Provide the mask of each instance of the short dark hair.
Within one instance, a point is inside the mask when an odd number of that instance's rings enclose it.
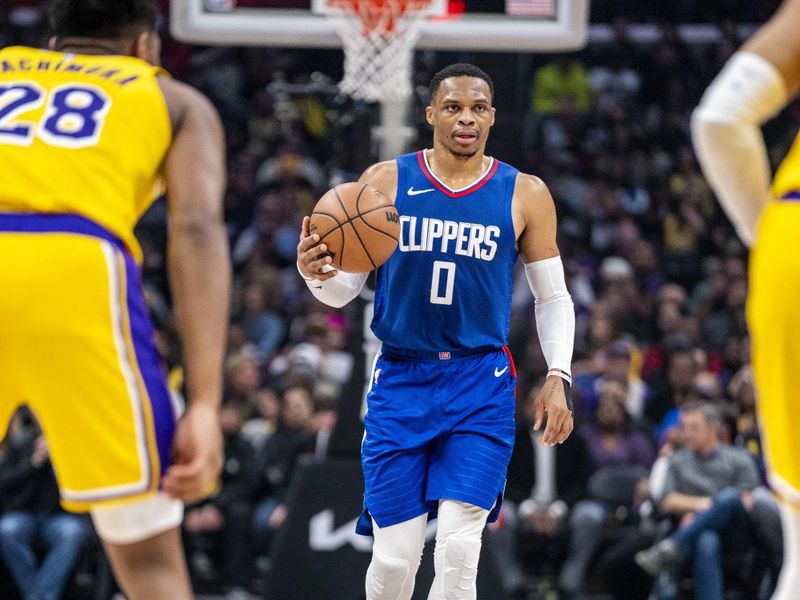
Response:
[[[720,411],[715,405],[708,402],[700,401],[691,401],[684,404],[681,408],[681,413],[698,412],[702,413],[707,423],[719,427],[724,424],[724,420]]]
[[[436,73],[431,80],[429,87],[430,99],[432,103],[442,82],[446,79],[454,77],[462,77],[462,76],[479,78],[485,81],[489,87],[492,99],[494,95],[494,88],[492,80],[483,70],[474,65],[465,63],[456,63],[448,66]]]
[[[157,26],[158,12],[154,0],[52,0],[49,7],[49,22],[52,35],[60,38],[71,37],[87,37],[111,39],[117,39],[136,32],[136,28],[142,31],[155,30]]]

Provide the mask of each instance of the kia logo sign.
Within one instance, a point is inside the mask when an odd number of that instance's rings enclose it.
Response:
[[[339,527],[334,529],[334,510],[326,509],[313,516],[309,523],[309,546],[311,550],[319,552],[328,552],[335,551],[348,544],[358,551],[363,552],[371,552],[373,541],[371,537],[364,536],[357,534],[355,530],[357,521],[357,517]]]

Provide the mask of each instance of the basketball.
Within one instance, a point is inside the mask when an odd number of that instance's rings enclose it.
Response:
[[[399,216],[392,202],[385,194],[366,184],[355,182],[339,184],[324,194],[317,203],[311,216],[310,232],[320,235],[320,242],[327,244],[327,252],[332,258],[332,265],[338,270],[355,273],[369,272],[385,262],[397,247],[400,231]]]

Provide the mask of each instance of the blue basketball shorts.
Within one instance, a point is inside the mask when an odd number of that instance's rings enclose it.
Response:
[[[372,520],[382,528],[405,521],[426,513],[435,518],[439,500],[448,499],[472,504],[490,511],[488,522],[494,521],[499,511],[515,434],[514,422],[516,374],[510,353],[506,347],[488,353],[446,360],[412,360],[379,355],[373,370],[365,420],[365,433],[362,445],[362,465],[365,482],[364,508],[355,530],[362,535],[372,535]]]

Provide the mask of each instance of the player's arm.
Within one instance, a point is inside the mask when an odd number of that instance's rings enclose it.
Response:
[[[320,242],[319,236],[310,232],[310,217],[304,217],[297,249],[297,268],[313,295],[324,304],[335,307],[343,306],[355,298],[361,292],[369,273],[352,273],[340,272],[331,266],[331,258],[324,254],[327,250],[327,245]],[[358,182],[369,184],[385,194],[389,198],[394,199],[397,185],[397,161],[385,161],[371,166],[361,176]]]
[[[760,127],[780,110],[800,86],[800,38],[797,34],[797,25],[800,21],[800,0],[785,0],[778,12],[732,57],[707,90],[692,117],[692,136],[698,158],[705,175],[741,239],[749,246],[753,243],[759,215],[769,198],[770,170],[766,147]]]
[[[225,179],[224,143],[221,122],[211,103],[199,92],[179,82],[164,79],[160,82],[173,124],[173,140],[164,164],[169,216],[168,235],[168,272],[178,328],[183,344],[188,410],[179,424],[173,449],[175,462],[164,477],[164,488],[166,492],[187,502],[205,496],[217,478],[222,462],[222,445],[218,414],[222,390],[222,368],[228,319],[230,283],[231,279],[229,249],[222,208]]]
[[[770,20],[755,33],[743,46],[741,51],[752,52],[757,54],[769,61],[779,72],[785,83],[788,97],[793,96],[800,88],[800,38],[797,34],[797,26],[800,21],[800,0],[785,0]]]
[[[525,264],[525,272],[535,299],[535,313],[538,336],[548,367],[548,374],[544,385],[535,400],[535,429],[539,430],[546,414],[547,422],[541,441],[546,444],[561,443],[568,437],[573,428],[572,406],[568,396],[571,383],[571,366],[575,327],[574,306],[566,286],[564,271],[556,241],[557,222],[554,203],[547,186],[538,178],[530,175],[518,174],[513,201],[513,213],[516,229],[521,229],[518,238],[519,251]]]

